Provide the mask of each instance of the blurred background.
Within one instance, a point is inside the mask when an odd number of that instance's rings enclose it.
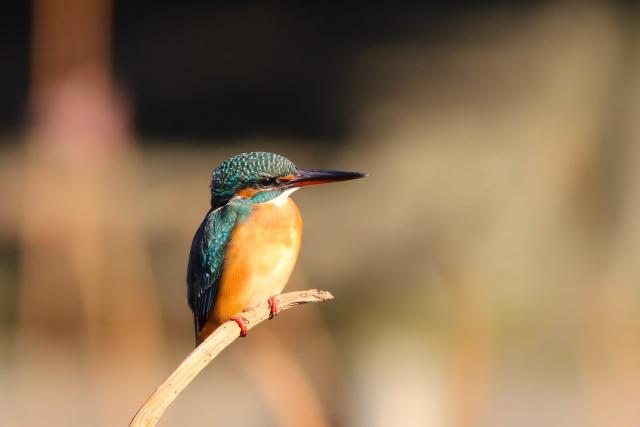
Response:
[[[261,150],[279,152],[301,166],[369,171],[367,180],[308,189],[295,194],[306,224],[301,257],[288,289],[323,288],[334,293],[336,300],[288,311],[229,348],[197,378],[166,412],[159,425],[324,426],[640,426],[640,57],[640,8],[633,2],[537,1],[326,2],[312,5],[295,2],[64,0],[5,1],[0,21],[0,424],[8,426],[125,426],[144,400],[193,347],[192,321],[186,302],[185,273],[190,240],[208,208],[210,170],[233,153]]]

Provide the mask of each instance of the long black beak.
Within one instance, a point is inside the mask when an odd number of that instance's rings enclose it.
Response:
[[[300,187],[308,185],[322,184],[327,183],[349,180],[361,178],[368,176],[368,174],[364,173],[345,171],[322,170],[302,169],[298,169],[298,172],[296,176],[287,182],[286,187]]]

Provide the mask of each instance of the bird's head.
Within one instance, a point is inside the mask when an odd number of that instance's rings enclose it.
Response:
[[[267,152],[248,152],[231,157],[218,166],[213,172],[211,187],[211,204],[214,209],[222,206],[234,198],[242,198],[254,203],[268,202],[285,193],[289,194],[301,186],[341,181],[360,178],[367,175],[356,172],[302,169],[297,168],[293,162],[280,155]]]

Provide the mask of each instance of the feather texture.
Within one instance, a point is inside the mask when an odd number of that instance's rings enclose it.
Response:
[[[193,313],[195,328],[196,340],[198,340],[198,333],[202,328],[206,321],[215,301],[219,288],[219,282],[222,275],[225,248],[238,218],[238,209],[234,206],[226,205],[222,207],[208,212],[197,231],[192,242],[187,271],[188,302]]]

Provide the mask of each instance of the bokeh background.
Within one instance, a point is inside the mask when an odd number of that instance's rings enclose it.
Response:
[[[296,192],[306,225],[301,257],[288,289],[323,288],[334,292],[335,301],[288,311],[227,349],[168,409],[160,426],[639,426],[640,417],[640,11],[635,2],[535,1],[325,2],[317,5],[294,2],[67,0],[4,1],[0,23],[0,424],[8,426],[125,426],[139,405],[193,347],[192,323],[185,299],[185,268],[191,238],[208,207],[210,170],[230,155],[247,150],[277,151],[302,166],[369,171],[368,179]]]

